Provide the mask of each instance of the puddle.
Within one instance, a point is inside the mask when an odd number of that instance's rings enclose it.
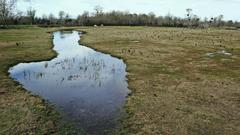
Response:
[[[232,56],[232,54],[228,52],[224,51],[226,50],[221,50],[223,51],[220,51],[212,53],[207,53],[206,55],[210,57],[218,56],[219,55]]]
[[[136,41],[138,40],[134,41],[130,41],[133,43],[139,43],[141,41]]]
[[[23,87],[35,94],[40,96],[54,104],[67,115],[64,118],[75,122],[78,128],[85,130],[88,134],[104,134],[104,130],[110,130],[116,128],[118,124],[118,120],[123,112],[123,108],[127,94],[129,93],[128,86],[126,79],[126,65],[122,60],[115,58],[109,55],[94,51],[95,50],[83,46],[78,43],[80,36],[77,31],[71,32],[54,32],[54,50],[58,52],[58,57],[50,61],[27,63],[22,63],[15,66],[9,70],[11,78],[17,81],[23,85]]]

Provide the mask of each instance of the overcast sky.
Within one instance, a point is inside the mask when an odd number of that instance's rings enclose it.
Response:
[[[67,12],[74,17],[86,10],[87,11],[93,12],[94,6],[99,5],[104,8],[104,11],[119,10],[124,11],[128,11],[132,13],[146,13],[153,12],[157,15],[165,16],[168,12],[175,16],[184,17],[186,13],[186,8],[192,8],[194,13],[195,14],[201,17],[208,17],[217,16],[223,14],[225,19],[230,20],[236,20],[240,21],[240,0],[33,0],[32,4],[24,2],[22,1],[18,3],[18,9],[24,11],[32,5],[33,8],[37,10],[37,15],[40,16],[51,13],[55,14],[57,16],[59,11],[62,10]]]

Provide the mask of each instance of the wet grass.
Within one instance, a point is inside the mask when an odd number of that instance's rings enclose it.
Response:
[[[168,134],[240,134],[240,75],[240,57],[239,53],[240,45],[240,31],[236,31],[216,29],[203,29],[161,28],[139,27],[113,27],[91,28],[79,28],[88,33],[82,37],[81,43],[102,52],[109,53],[125,60],[128,70],[129,87],[132,91],[131,95],[129,96],[125,107],[129,115],[123,122],[123,134],[145,135]],[[208,58],[207,53],[221,51],[225,50],[232,53],[232,56],[220,55]]]

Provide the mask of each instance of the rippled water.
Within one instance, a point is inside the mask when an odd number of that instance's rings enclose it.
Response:
[[[28,90],[34,94],[39,95],[53,103],[66,114],[65,118],[69,119],[75,122],[78,127],[84,130],[88,133],[95,134],[101,134],[105,131],[116,127],[118,122],[117,121],[123,111],[123,106],[128,92],[126,77],[126,66],[122,60],[113,57],[109,55],[94,51],[93,49],[79,45],[80,34],[76,31],[71,32],[54,32],[54,50],[58,52],[58,57],[50,61],[27,63],[22,63],[12,67],[9,71],[12,78],[20,83]]]

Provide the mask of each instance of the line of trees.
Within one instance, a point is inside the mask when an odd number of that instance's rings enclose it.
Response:
[[[14,0],[0,0],[0,23],[4,25],[10,22],[8,22],[12,17],[13,15],[14,17],[13,11],[15,8],[16,2],[18,1]]]
[[[210,27],[233,26],[240,26],[240,22],[226,21],[223,20],[224,15],[220,15],[216,17],[202,19],[196,15],[194,15],[192,9],[186,9],[186,13],[185,18],[176,17],[170,14],[170,13],[165,16],[157,16],[152,12],[145,14],[133,14],[126,11],[125,12],[119,11],[103,12],[103,8],[100,6],[96,6],[93,13],[86,11],[84,12],[76,18],[72,18],[69,14],[64,12],[65,11],[60,11],[57,17],[52,14],[46,15],[41,16],[43,17],[36,17],[36,10],[29,8],[26,13],[20,12],[15,13],[14,11],[17,0],[0,0],[0,26],[5,27],[8,25],[16,25],[20,24],[23,25],[25,24],[47,26],[101,26],[105,25],[110,26],[156,26],[179,27],[203,27],[201,28]]]
[[[78,16],[77,21],[78,21],[78,25],[84,26],[103,25],[108,25],[113,26],[117,25],[126,26],[157,26],[178,27],[211,27],[232,26],[240,26],[238,22],[233,22],[232,20],[226,21],[223,20],[224,16],[222,15],[215,17],[201,19],[201,18],[194,14],[192,9],[186,9],[186,17],[184,18],[174,16],[169,13],[165,16],[157,16],[152,12],[151,12],[147,14],[133,14],[126,11],[125,12],[119,11],[103,12],[103,8],[99,6],[95,6],[95,12],[93,13],[86,11],[82,14]]]

